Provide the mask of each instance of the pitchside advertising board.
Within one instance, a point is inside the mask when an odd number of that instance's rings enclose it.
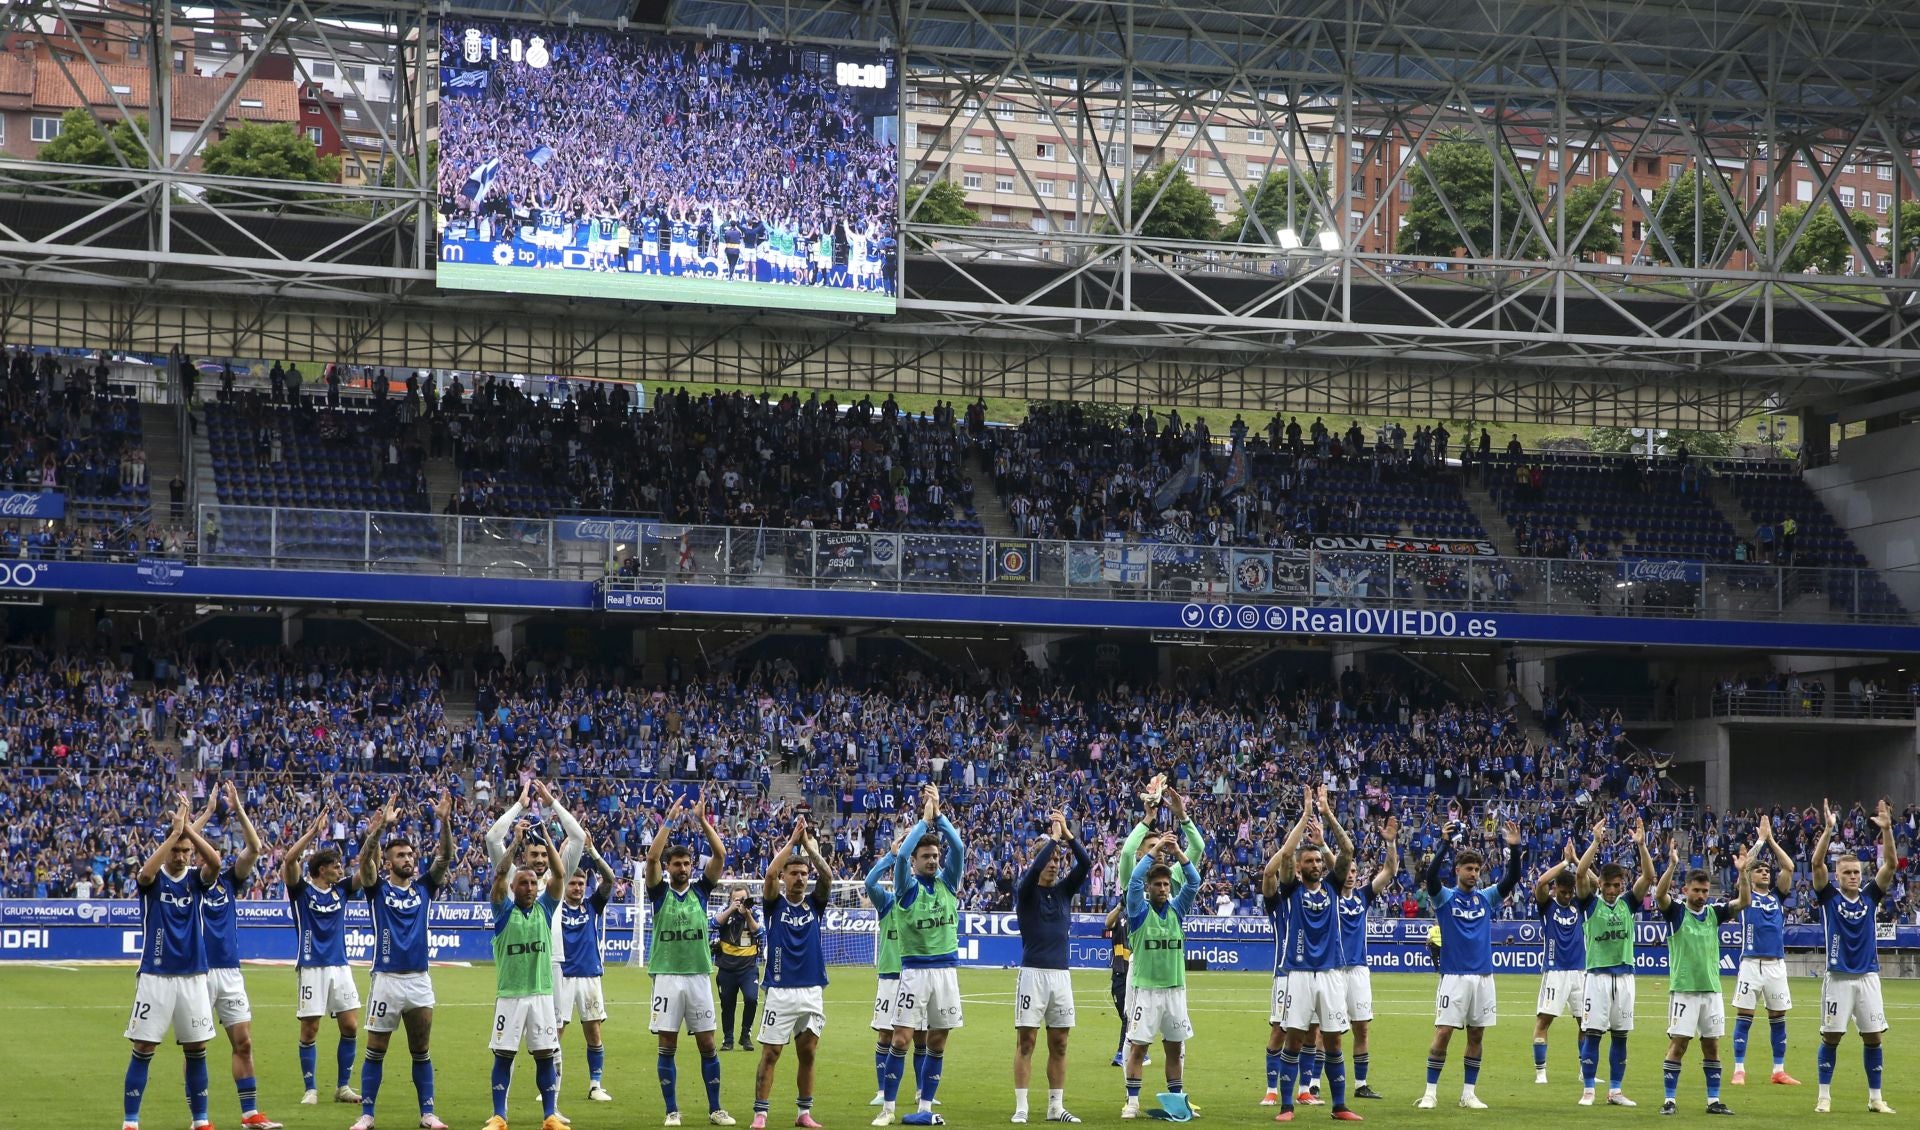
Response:
[[[132,900],[0,900],[0,961],[134,960],[141,949],[140,906]],[[1273,968],[1272,928],[1264,917],[1192,916],[1186,920],[1188,958],[1214,969],[1268,972]],[[437,961],[490,961],[489,908],[480,903],[450,902],[433,905],[429,921],[429,953]],[[1015,916],[1002,913],[962,913],[959,932],[962,963],[976,968],[1010,968],[1020,964],[1020,939]],[[296,953],[290,905],[279,901],[241,901],[236,905],[245,960],[292,961]],[[1431,919],[1377,919],[1369,922],[1369,965],[1381,971],[1424,971],[1433,968],[1425,944]],[[1494,923],[1494,965],[1499,973],[1537,973],[1542,967],[1539,923],[1514,919]],[[871,963],[876,924],[872,910],[833,908],[825,919],[826,930],[854,943],[835,947],[859,963]],[[1068,954],[1075,968],[1106,969],[1112,955],[1101,915],[1075,915]],[[1637,924],[1636,966],[1645,973],[1662,974],[1667,968],[1666,926],[1645,920]],[[624,961],[632,943],[635,913],[630,903],[608,906],[604,947],[608,961]],[[345,941],[350,961],[370,961],[375,940],[366,903],[350,901]],[[1920,926],[1882,926],[1880,942],[1884,948],[1920,948]],[[1788,926],[1789,948],[1818,950],[1823,942],[1817,926]],[[1734,973],[1738,962],[1738,927],[1726,926],[1721,931],[1723,972]]]

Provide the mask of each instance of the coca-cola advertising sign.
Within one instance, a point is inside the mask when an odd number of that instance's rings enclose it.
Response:
[[[1641,559],[1620,562],[1622,582],[1638,584],[1657,583],[1673,583],[1696,584],[1701,580],[1702,570],[1700,564],[1675,560],[1655,560]]]
[[[0,491],[0,518],[7,520],[27,520],[32,519],[55,520],[65,518],[65,497],[63,492],[57,491],[29,492],[25,491]]]
[[[603,518],[576,516],[556,516],[554,523],[555,532],[562,541],[574,541],[635,543],[641,540],[643,535],[658,536],[653,523],[633,518]]]

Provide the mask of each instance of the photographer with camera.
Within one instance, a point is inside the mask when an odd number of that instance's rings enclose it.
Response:
[[[743,1050],[753,1051],[752,1033],[759,996],[759,966],[764,940],[764,930],[757,900],[745,888],[735,888],[726,907],[712,920],[715,931],[714,958],[720,995],[721,1051],[734,1049],[735,1004],[744,998],[740,1045]]]

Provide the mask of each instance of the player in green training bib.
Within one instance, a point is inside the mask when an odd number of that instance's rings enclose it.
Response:
[[[720,1065],[714,1039],[716,1020],[711,981],[712,967],[708,943],[708,899],[722,877],[726,854],[724,842],[706,816],[703,795],[687,810],[683,798],[674,801],[650,845],[644,877],[651,918],[651,934],[646,963],[652,978],[650,1030],[658,1036],[657,1070],[666,1110],[664,1126],[680,1127],[675,1056],[682,1026],[695,1039],[710,1110],[709,1123],[718,1126],[735,1126],[735,1119],[723,1109],[720,1099]],[[704,836],[710,854],[700,879],[694,879],[694,851],[684,844],[669,845],[673,828],[684,819],[693,832]]]
[[[877,990],[870,1025],[876,1036],[875,1059],[877,1089],[868,1106],[885,1105],[886,1076],[891,1058],[894,1006],[898,992],[901,969],[900,918],[891,892],[881,884],[892,877],[909,826],[901,816],[900,832],[888,850],[866,875],[864,884],[867,897],[876,914],[876,954]],[[918,1102],[918,1067],[925,1059],[927,1034],[923,1028],[914,1031],[914,1053],[905,1061],[915,1067],[911,1091]]]
[[[564,888],[564,872],[550,868],[543,877],[536,868],[504,862],[495,871],[490,893],[496,985],[496,1006],[490,1046],[494,1054],[492,1077],[493,1113],[484,1130],[505,1130],[514,1059],[523,1041],[536,1062],[536,1081],[544,1112],[543,1130],[566,1130],[557,1115],[558,1078],[556,1056],[558,1045],[551,958],[552,923]],[[529,830],[527,821],[515,823],[512,847],[505,860],[516,858]]]
[[[918,1109],[901,1120],[908,1125],[941,1125],[944,1120],[932,1110],[943,1070],[948,1033],[964,1024],[957,977],[959,896],[956,889],[964,871],[965,849],[957,829],[942,813],[938,788],[929,784],[922,789],[922,817],[905,836],[902,846],[911,845],[911,854],[897,856],[894,873],[893,913],[898,924],[901,967],[893,1013],[893,1031],[882,1086],[882,1109],[871,1125],[883,1127],[892,1124],[905,1061],[917,1031],[926,1032],[926,1051],[918,1073]]]
[[[1618,863],[1608,863],[1599,868],[1597,897],[1593,901],[1584,922],[1587,968],[1582,1009],[1580,1055],[1583,1089],[1578,1105],[1590,1106],[1594,1104],[1601,1035],[1610,1032],[1607,1105],[1632,1107],[1638,1105],[1621,1092],[1627,1066],[1628,1038],[1634,1025],[1636,986],[1634,974],[1634,912],[1644,898],[1653,878],[1653,864],[1647,847],[1644,821],[1636,817],[1629,831],[1639,862],[1639,875],[1630,881],[1628,871]]]
[[[1199,875],[1182,843],[1183,836],[1169,832],[1145,843],[1129,879],[1126,900],[1126,921],[1132,953],[1129,980],[1130,1021],[1127,1034],[1126,1099],[1120,1117],[1131,1120],[1140,1117],[1139,1094],[1147,1046],[1156,1038],[1163,1042],[1168,1096],[1162,1100],[1170,1112],[1192,1117],[1182,1090],[1183,1048],[1192,1035],[1185,990],[1185,952],[1182,919],[1190,911],[1199,889]],[[1174,867],[1160,860],[1176,861],[1182,882],[1175,893]]]
[[[1711,877],[1705,869],[1693,869],[1685,872],[1682,901],[1674,901],[1669,894],[1681,860],[1677,841],[1670,838],[1668,864],[1653,893],[1660,913],[1669,926],[1669,1046],[1663,1066],[1664,1090],[1663,1115],[1676,1112],[1676,1094],[1682,1061],[1690,1040],[1699,1038],[1708,1099],[1706,1113],[1713,1115],[1734,1114],[1720,1099],[1721,1071],[1719,1040],[1727,1029],[1720,971],[1720,926],[1738,918],[1750,903],[1752,857],[1742,849],[1733,859],[1738,877],[1734,899],[1709,905]]]

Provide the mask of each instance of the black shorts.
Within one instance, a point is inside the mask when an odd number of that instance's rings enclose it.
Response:
[[[1122,972],[1112,974],[1110,986],[1111,998],[1117,1011],[1125,1019],[1126,981],[1126,974]]]
[[[717,969],[717,985],[721,991],[740,991],[751,997],[757,997],[759,988],[757,966],[739,970]]]

